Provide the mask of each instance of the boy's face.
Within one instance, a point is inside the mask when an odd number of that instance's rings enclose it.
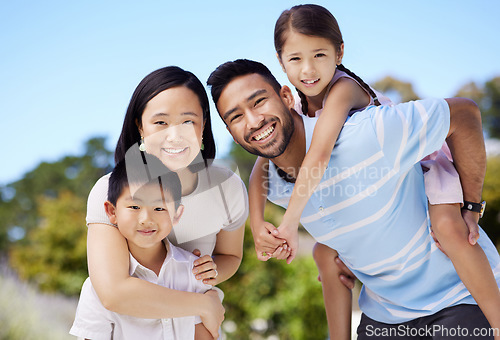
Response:
[[[132,196],[129,187],[125,187],[118,199],[115,207],[110,202],[106,202],[106,210],[111,222],[117,225],[120,232],[129,241],[129,246],[134,245],[141,248],[149,248],[155,246],[165,238],[170,232],[181,216],[183,207],[181,205],[176,211],[175,204],[169,192],[164,192],[164,199],[162,196],[162,191],[159,184],[148,184],[137,191],[133,197]]]

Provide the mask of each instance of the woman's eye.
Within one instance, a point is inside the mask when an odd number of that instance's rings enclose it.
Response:
[[[188,120],[183,123],[184,124],[194,124],[194,121],[190,120]]]
[[[163,121],[157,121],[153,124],[158,125],[167,125],[167,123]]]

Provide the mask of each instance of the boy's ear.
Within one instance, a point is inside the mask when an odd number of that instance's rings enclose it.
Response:
[[[283,72],[286,73],[286,70],[282,61],[281,58],[277,52],[276,55],[276,56],[278,60],[280,65],[281,65]]]
[[[111,202],[107,201],[104,204],[106,213],[109,219],[112,224],[117,224],[116,213],[116,209],[114,205]]]
[[[290,110],[294,108],[295,102],[295,100],[293,94],[291,90],[288,86],[284,85],[281,89],[280,92],[280,96],[285,105],[290,109]]]
[[[173,225],[177,225],[184,211],[184,206],[181,204],[180,204],[176,211],[174,217],[173,215],[172,223]]]

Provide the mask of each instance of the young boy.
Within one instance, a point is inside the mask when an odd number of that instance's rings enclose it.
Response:
[[[116,225],[120,232],[127,240],[130,253],[130,275],[157,284],[173,289],[201,293],[212,288],[196,279],[192,273],[193,263],[198,257],[169,243],[166,237],[182,215],[183,207],[180,203],[181,195],[181,185],[177,174],[168,170],[158,159],[149,157],[146,172],[144,166],[132,166],[124,161],[118,163],[112,173],[109,180],[108,200],[104,205],[111,222]],[[105,309],[92,286],[89,277],[83,285],[74,323],[69,334],[88,339],[214,339],[202,323],[199,316],[165,319],[144,319],[115,313]],[[163,175],[149,179],[149,172]],[[154,167],[154,171],[148,170]]]

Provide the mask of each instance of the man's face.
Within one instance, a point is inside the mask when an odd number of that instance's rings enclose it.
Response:
[[[293,107],[293,97],[287,88],[283,88],[281,96],[277,94],[271,85],[261,76],[256,73],[238,77],[228,84],[222,92],[217,105],[218,112],[225,123],[234,140],[250,153],[267,158],[273,158],[282,154],[286,149],[294,130],[294,125],[289,108]]]

